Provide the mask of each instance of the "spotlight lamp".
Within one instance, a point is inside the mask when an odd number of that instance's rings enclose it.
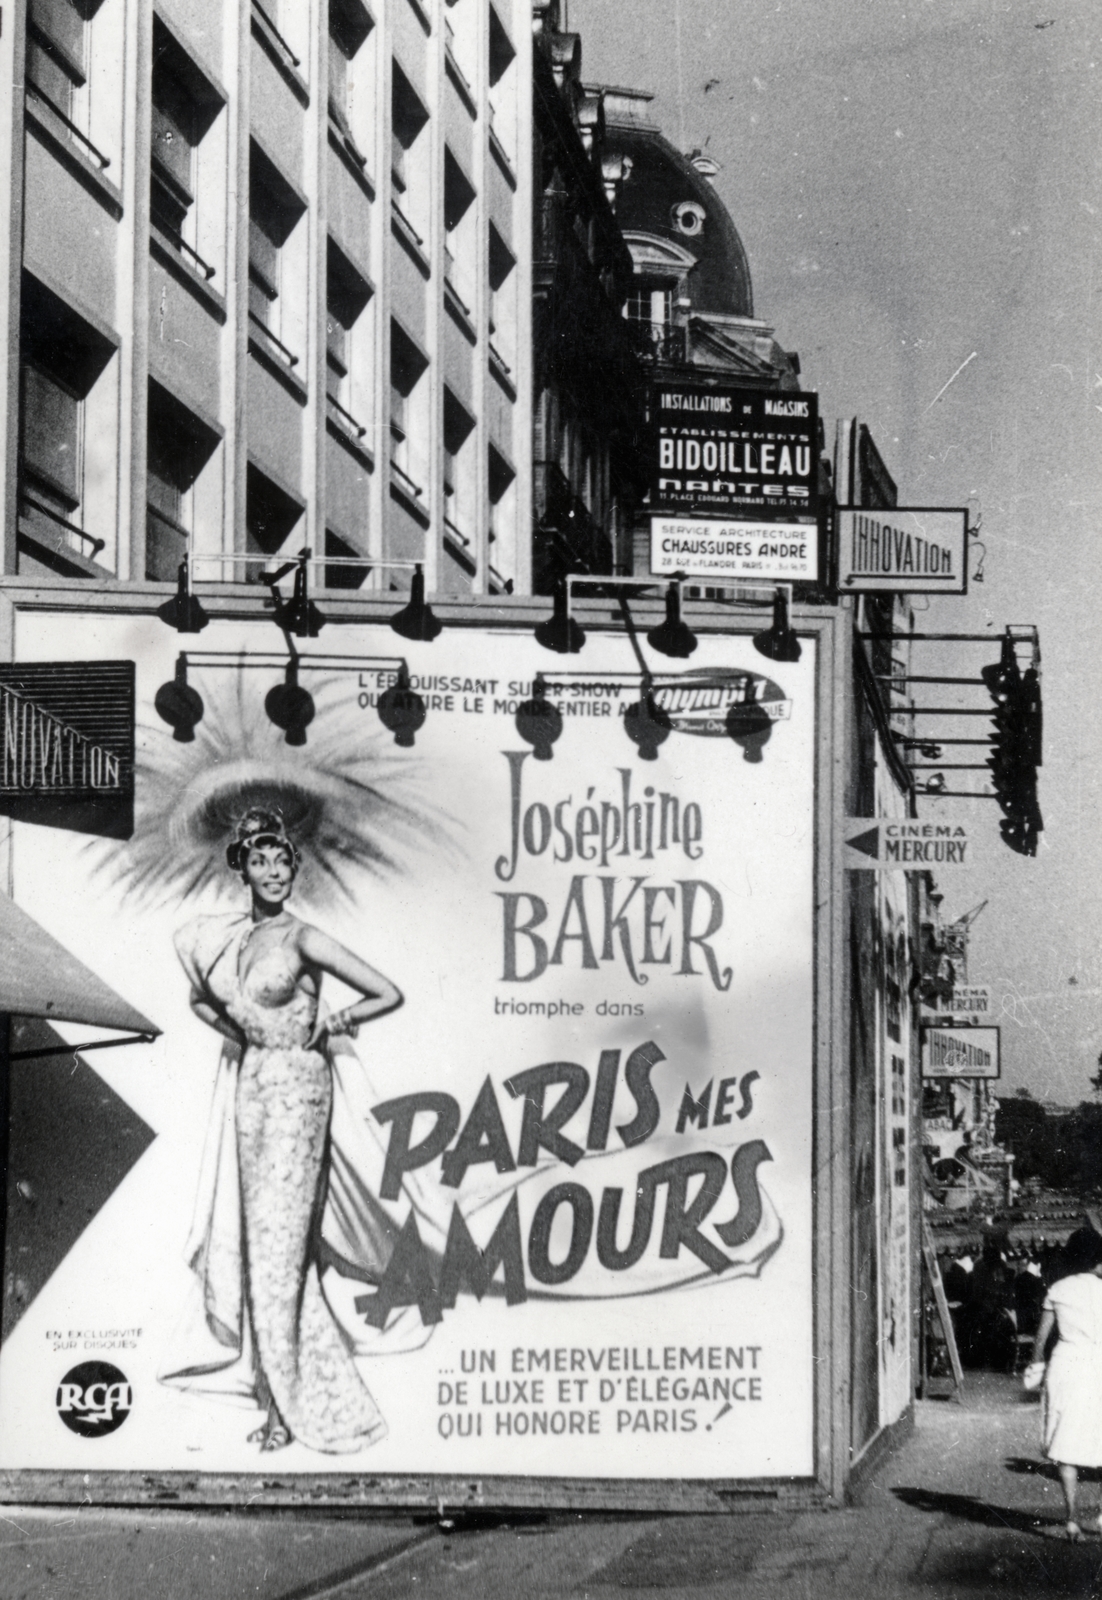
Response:
[[[547,685],[541,674],[537,674],[533,684],[533,697],[518,706],[515,717],[515,724],[519,735],[534,747],[533,753],[537,760],[548,761],[552,759],[552,747],[562,733],[563,721],[560,711],[547,697]]]
[[[1014,651],[1013,640],[1009,632],[1003,635],[999,662],[981,669],[980,676],[996,705],[1003,705],[1008,701],[1022,679]]]
[[[802,653],[798,638],[789,623],[788,600],[783,589],[778,588],[775,593],[772,625],[769,629],[754,635],[753,642],[755,649],[770,660],[784,662],[797,662]]]
[[[395,745],[405,748],[413,748],[416,735],[426,720],[426,706],[420,695],[412,688],[407,666],[404,662],[399,667],[396,682],[380,695],[377,708],[380,719],[386,728],[393,733]]]
[[[325,617],[309,597],[307,565],[310,554],[309,549],[303,549],[295,560],[285,563],[273,572],[263,572],[263,579],[270,589],[274,606],[274,620],[283,632],[301,638],[316,638],[325,624]],[[279,581],[293,570],[295,575],[291,598],[285,601],[276,587]]]
[[[552,616],[534,629],[535,637],[540,645],[559,654],[574,654],[580,651],[585,642],[585,633],[570,613],[567,583],[565,578],[554,588]]]
[[[742,748],[744,761],[757,764],[762,761],[763,746],[770,740],[773,724],[759,701],[749,700],[732,704],[726,716],[726,730],[730,738]]]
[[[422,566],[417,564],[412,578],[409,602],[391,618],[390,627],[401,636],[412,641],[431,642],[441,633],[443,625],[425,601],[425,582]]]
[[[154,705],[158,714],[173,729],[173,738],[179,742],[193,742],[195,726],[203,719],[204,703],[198,692],[187,683],[187,658],[182,652],[177,659],[174,678],[160,687],[155,696]]]
[[[273,687],[265,697],[265,710],[272,724],[284,731],[286,745],[300,747],[306,745],[306,729],[315,716],[315,704],[313,698],[298,682],[298,658],[292,657],[287,664],[284,682]]]
[[[623,718],[625,732],[637,746],[640,759],[650,761],[657,759],[659,746],[669,737],[672,727],[670,717],[656,702],[651,691],[647,690],[639,701],[628,707]]]
[[[176,594],[158,609],[157,614],[159,618],[180,633],[197,633],[207,626],[210,619],[198,599],[191,593],[188,557],[184,557],[178,567],[178,584]]]
[[[665,621],[647,633],[648,641],[655,650],[662,654],[675,659],[685,659],[695,651],[698,642],[696,636],[682,619],[680,585],[677,581],[669,583],[665,599]]]

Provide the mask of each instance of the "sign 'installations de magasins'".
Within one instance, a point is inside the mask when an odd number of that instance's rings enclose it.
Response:
[[[658,384],[651,397],[652,455],[650,482],[651,568],[656,575],[677,573],[715,581],[731,578],[765,581],[814,581],[818,574],[818,439],[817,398],[815,394]]]
[[[135,826],[130,840],[97,840],[15,823],[14,898],[164,1032],[155,1043],[62,1062],[14,1061],[5,1339],[0,1354],[0,1466],[18,1468],[246,1473],[493,1474],[614,1479],[783,1477],[813,1474],[812,1103],[814,640],[799,663],[766,663],[745,638],[704,637],[687,669],[659,679],[654,695],[670,722],[655,759],[642,760],[625,714],[641,697],[635,659],[624,636],[594,632],[567,673],[523,631],[449,630],[435,643],[407,645],[385,627],[335,627],[302,650],[294,697],[272,625],[214,620],[193,648],[154,620],[21,616],[20,658],[57,661],[89,644],[137,663]],[[548,760],[522,736],[537,671],[562,722]],[[426,713],[382,725],[403,661]]]

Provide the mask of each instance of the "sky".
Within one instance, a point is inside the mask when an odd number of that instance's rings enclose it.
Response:
[[[982,577],[965,598],[934,600],[918,628],[998,635],[1007,623],[1036,623],[1040,633],[1046,752],[1039,790],[1046,831],[1036,859],[1017,857],[1001,842],[994,803],[920,797],[920,817],[966,822],[977,837],[975,867],[942,875],[943,913],[952,918],[988,901],[973,925],[969,981],[990,985],[1002,1036],[1004,1093],[1019,1087],[1067,1105],[1089,1097],[1102,1043],[1102,631],[1093,569],[1102,547],[1102,7],[1089,0],[713,0],[570,0],[569,27],[582,35],[584,80],[653,90],[652,117],[679,149],[704,148],[722,167],[715,181],[749,252],[756,312],[801,359],[803,387],[818,391],[830,441],[835,418],[856,416],[868,425],[899,487],[900,505],[970,506],[981,522]],[[983,645],[925,645],[912,671],[971,676],[999,654]],[[985,705],[984,689],[932,690],[941,704]]]

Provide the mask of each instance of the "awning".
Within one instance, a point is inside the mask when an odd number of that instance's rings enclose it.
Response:
[[[0,1012],[79,1023],[151,1036],[162,1031],[83,964],[7,896],[0,893]]]

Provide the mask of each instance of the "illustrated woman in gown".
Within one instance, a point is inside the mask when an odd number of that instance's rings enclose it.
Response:
[[[329,1042],[402,1005],[402,995],[390,981],[328,935],[293,916],[287,908],[298,866],[297,852],[278,812],[257,809],[241,818],[226,858],[251,891],[250,914],[201,916],[179,930],[176,947],[192,985],[191,1010],[229,1043],[223,1054],[225,1133],[213,1159],[211,1216],[192,1259],[203,1280],[207,1323],[251,1368],[251,1394],[267,1412],[266,1422],[249,1437],[270,1451],[296,1440],[323,1452],[353,1452],[382,1438],[387,1425],[355,1366],[348,1339],[332,1313],[321,1286],[319,1258],[321,1219],[326,1197],[334,1074]],[[327,973],[361,995],[353,1004],[326,1017],[319,1012],[320,988]]]

